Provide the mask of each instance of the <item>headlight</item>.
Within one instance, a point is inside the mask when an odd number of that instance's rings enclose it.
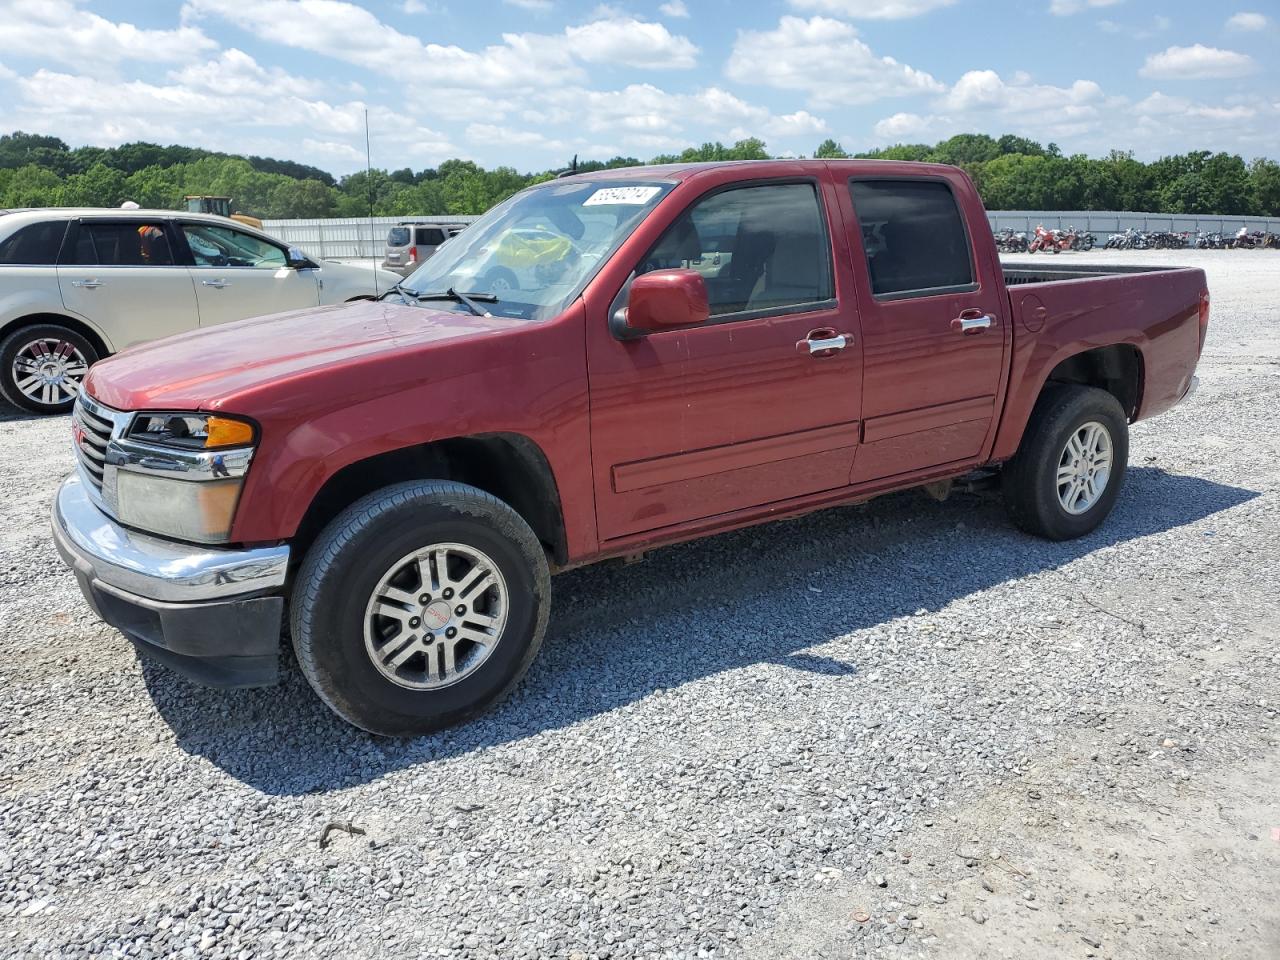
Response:
[[[253,445],[255,434],[252,424],[241,420],[215,415],[180,413],[138,414],[129,430],[129,437],[138,441],[187,450],[217,449]]]
[[[257,432],[251,422],[212,414],[166,413],[139,413],[113,451],[112,459],[116,467],[112,495],[118,520],[141,530],[178,539],[208,543],[227,541],[245,473],[253,455]]]

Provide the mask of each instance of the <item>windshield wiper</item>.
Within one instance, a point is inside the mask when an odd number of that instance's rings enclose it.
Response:
[[[490,312],[481,308],[478,302],[493,303],[499,302],[499,298],[491,293],[474,292],[468,293],[460,292],[452,287],[443,292],[415,293],[407,290],[408,295],[419,301],[434,300],[449,300],[461,303],[477,316],[493,316]]]
[[[407,299],[416,299],[417,295],[403,286],[403,281],[395,284],[380,294],[377,299],[381,300],[391,295],[396,294]]]

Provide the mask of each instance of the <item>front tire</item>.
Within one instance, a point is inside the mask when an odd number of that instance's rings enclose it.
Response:
[[[16,407],[38,414],[56,414],[69,412],[90,366],[99,359],[98,352],[86,337],[62,325],[45,323],[19,329],[0,342],[0,396]]]
[[[419,735],[465,720],[500,700],[523,677],[542,643],[550,605],[549,569],[544,549],[526,522],[508,505],[479,489],[455,482],[423,481],[394,485],[363,498],[333,520],[310,549],[299,572],[291,604],[291,637],[302,673],[323,701],[343,719],[371,733],[392,736]]]
[[[1037,403],[1017,454],[1004,468],[1002,480],[1004,502],[1013,522],[1026,532],[1057,541],[1076,538],[1091,532],[1110,514],[1121,488],[1128,459],[1128,420],[1117,399],[1108,392],[1094,387],[1066,385],[1048,387]]]

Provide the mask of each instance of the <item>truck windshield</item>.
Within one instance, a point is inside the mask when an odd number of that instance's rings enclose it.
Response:
[[[494,315],[536,320],[550,319],[566,307],[634,228],[643,220],[674,185],[669,182],[578,182],[553,182],[526,190],[498,205],[449,242],[400,285],[407,293],[421,295],[453,291],[494,294],[498,302],[485,305]]]

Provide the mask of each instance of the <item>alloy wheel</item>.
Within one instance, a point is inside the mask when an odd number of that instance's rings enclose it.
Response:
[[[1056,477],[1056,485],[1059,503],[1068,514],[1077,515],[1085,513],[1099,501],[1106,489],[1110,478],[1113,459],[1113,447],[1111,435],[1106,426],[1097,421],[1088,421],[1071,434],[1060,456]]]
[[[41,337],[22,346],[17,352],[12,363],[11,375],[16,388],[31,401],[47,405],[61,404],[73,399],[79,392],[82,381],[88,370],[88,363],[82,352],[72,342],[54,337]]]
[[[504,577],[490,557],[472,546],[456,543],[433,544],[399,559],[380,579],[367,604],[364,625],[365,651],[380,674],[397,685],[414,690],[432,690],[451,685],[476,671],[489,657],[503,636],[510,598]]]

